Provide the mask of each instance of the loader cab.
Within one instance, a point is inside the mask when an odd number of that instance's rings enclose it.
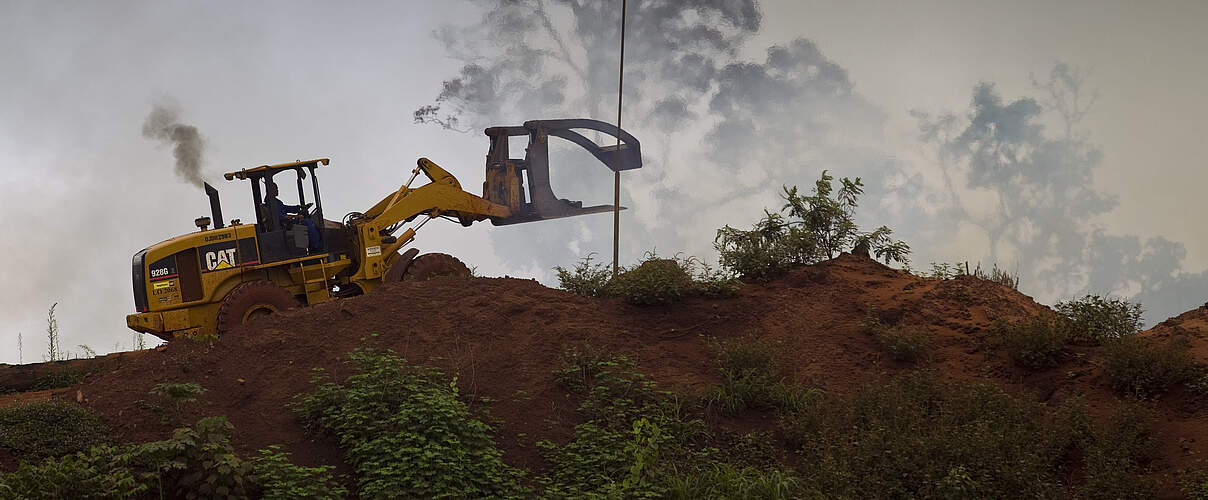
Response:
[[[250,180],[256,219],[257,241],[262,261],[267,263],[314,255],[318,256],[345,251],[348,244],[340,224],[325,220],[316,171],[317,167],[328,165],[329,159],[313,160],[262,166],[223,174],[226,179]],[[283,220],[269,204],[270,185],[275,185],[278,190],[277,198],[286,205],[298,205],[313,204],[307,212]],[[319,236],[319,248],[309,248],[307,221],[316,228]]]

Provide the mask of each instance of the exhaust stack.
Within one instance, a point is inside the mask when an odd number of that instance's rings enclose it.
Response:
[[[206,194],[209,199],[213,222],[214,229],[220,229],[224,227],[218,191],[208,183],[203,183]]]

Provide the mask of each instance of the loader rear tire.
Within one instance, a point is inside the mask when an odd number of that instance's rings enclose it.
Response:
[[[275,313],[279,311],[291,309],[298,307],[299,303],[292,294],[283,288],[269,281],[253,281],[239,284],[224,298],[217,315],[217,329],[220,336],[241,325],[246,324],[253,319]]]
[[[401,281],[423,281],[440,276],[470,277],[471,273],[468,267],[460,260],[450,255],[441,253],[427,253],[416,257],[405,270]]]

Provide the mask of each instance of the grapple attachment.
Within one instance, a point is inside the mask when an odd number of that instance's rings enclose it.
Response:
[[[503,225],[613,211],[614,207],[610,205],[583,207],[582,202],[559,199],[553,192],[550,184],[548,142],[550,136],[563,138],[584,148],[614,172],[640,168],[642,164],[639,140],[612,124],[590,119],[563,119],[559,120],[537,120],[525,122],[522,126],[486,128],[485,133],[492,141],[486,161],[486,172],[483,197],[490,201],[508,206],[513,211],[511,216],[491,218],[494,225]],[[509,158],[508,137],[527,135],[529,139],[524,160]],[[620,140],[620,145],[601,146],[573,129],[595,130]],[[528,187],[524,185],[527,171]]]

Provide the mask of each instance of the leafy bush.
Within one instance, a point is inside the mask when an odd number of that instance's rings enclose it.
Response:
[[[260,451],[260,456],[252,459],[254,474],[257,484],[262,488],[263,500],[289,500],[302,498],[316,500],[331,500],[346,498],[349,491],[335,480],[331,473],[333,466],[306,467],[294,465],[288,460],[288,454],[282,451],[280,445],[274,445]]]
[[[793,473],[778,469],[766,470],[754,467],[744,467],[726,463],[712,463],[697,467],[676,474],[668,480],[668,490],[666,498],[684,500],[768,499],[772,500],[801,498],[802,485],[800,479]]]
[[[611,277],[611,270],[604,264],[592,262],[595,253],[590,253],[574,266],[574,270],[568,270],[560,266],[554,268],[557,274],[561,288],[576,294],[589,297],[606,296],[606,287]]]
[[[591,264],[592,255],[588,255],[576,265],[573,272],[556,266],[561,288],[583,296],[618,297],[629,303],[637,305],[664,305],[676,302],[687,296],[701,296],[711,298],[724,298],[736,295],[740,286],[738,280],[725,271],[717,270],[693,257],[683,258],[677,256],[670,259],[661,258],[654,252],[648,252],[638,264],[630,268],[621,268],[616,278],[612,278],[610,271],[604,264]]]
[[[46,400],[0,409],[0,446],[19,458],[34,458],[55,457],[86,450],[91,447],[108,441],[107,429],[100,418],[92,410],[76,404],[57,400]]]
[[[801,496],[823,498],[1002,498],[1061,498],[1073,496],[1061,483],[1063,472],[1078,464],[1067,464],[1072,447],[1091,448],[1102,438],[1086,431],[1090,418],[1084,407],[1075,402],[1051,411],[1035,401],[1016,398],[990,384],[969,385],[942,381],[929,374],[914,374],[886,383],[871,384],[850,395],[831,394],[782,421],[782,433],[798,448],[801,479],[809,493]],[[1120,475],[1136,478],[1134,463],[1120,448],[1100,447],[1104,457],[1129,467],[1119,470]]]
[[[1131,335],[1125,337],[1113,339],[1105,343],[1103,351],[1104,357],[1103,371],[1114,389],[1140,397],[1151,396],[1161,393],[1177,384],[1188,380],[1194,375],[1194,366],[1185,345],[1174,343],[1163,344],[1154,340]]]
[[[1039,315],[1016,323],[1008,323],[1002,320],[996,320],[991,327],[992,332],[1000,341],[1016,364],[1033,369],[1038,369],[1055,366],[1064,356],[1066,341],[1069,337],[1069,322],[1061,318],[1051,318]]]
[[[1156,442],[1153,436],[1151,412],[1137,402],[1126,402],[1114,410],[1105,425],[1088,430],[1091,437],[1084,446],[1085,450],[1084,482],[1081,495],[1086,498],[1120,499],[1127,498],[1143,499],[1152,497],[1154,484],[1143,476],[1145,465],[1154,458]]]
[[[860,327],[863,332],[872,336],[889,352],[891,357],[896,360],[912,362],[924,359],[931,354],[934,344],[934,335],[931,331],[917,327],[903,327],[886,325],[875,317],[870,316],[860,323]]]
[[[205,388],[194,382],[180,383],[170,382],[157,384],[148,392],[159,399],[150,405],[151,409],[162,413],[161,418],[164,423],[179,422],[181,417],[183,404],[195,402],[198,396],[206,392]]]
[[[556,373],[557,380],[568,389],[585,397],[578,410],[586,421],[576,426],[572,441],[562,446],[545,440],[537,443],[552,466],[539,480],[544,498],[653,498],[665,496],[668,466],[686,458],[691,442],[708,434],[702,421],[684,416],[682,407],[666,393],[660,392],[641,374],[634,371],[632,361],[622,356],[605,357],[592,352],[572,351],[568,357],[569,363]]]
[[[1140,304],[1132,303],[1124,299],[1094,295],[1087,295],[1081,298],[1057,303],[1054,308],[1057,312],[1070,319],[1075,324],[1071,334],[1076,338],[1097,344],[1109,339],[1119,338],[1137,333],[1141,329],[1143,309]]]
[[[392,351],[358,347],[349,357],[355,372],[342,383],[330,381],[319,371],[314,392],[300,396],[294,406],[309,428],[335,435],[346,450],[346,461],[357,470],[360,498],[396,498],[402,491],[415,498],[520,497],[525,491],[519,484],[520,472],[504,464],[501,453],[490,436],[491,427],[472,417],[466,405],[458,399],[456,381],[449,382],[439,371],[410,365]]]
[[[80,499],[125,499],[141,497],[149,488],[143,478],[137,477],[131,466],[132,456],[116,447],[101,445],[92,448],[87,452],[80,452],[59,458],[51,457],[38,462],[32,461],[22,461],[15,472],[0,475],[0,498]]]
[[[861,179],[841,178],[839,191],[834,190],[833,177],[824,171],[815,185],[812,195],[801,195],[796,187],[785,187],[782,197],[786,203],[779,212],[773,213],[765,209],[763,218],[749,231],[738,230],[727,225],[716,232],[715,247],[719,252],[722,266],[744,277],[757,280],[769,279],[796,265],[810,264],[834,257],[843,250],[855,246],[867,248],[876,258],[891,262],[907,263],[910,250],[906,243],[891,239],[892,230],[884,226],[868,233],[862,233],[853,220],[858,198],[864,192]]]
[[[0,476],[0,492],[6,498],[91,498],[122,499],[143,496],[144,492],[155,491],[162,497],[195,499],[202,498],[247,499],[255,486],[250,480],[251,465],[235,456],[229,442],[231,426],[225,417],[212,417],[199,420],[194,428],[179,428],[169,440],[119,447],[102,445],[60,458],[47,458],[40,462],[23,462],[16,472]]]
[[[90,372],[83,370],[64,370],[58,372],[46,375],[35,380],[34,384],[29,391],[39,391],[73,386],[81,382]]]
[[[161,486],[166,484],[179,498],[196,499],[223,498],[248,498],[254,487],[251,464],[237,456],[230,444],[230,434],[233,426],[224,416],[202,418],[192,427],[177,428],[171,439],[137,445],[131,452],[133,463],[142,464],[150,471],[143,476],[145,481],[159,480]]]
[[[738,340],[721,343],[717,346],[719,367],[722,377],[722,385],[715,389],[711,402],[717,405],[725,413],[736,414],[748,409],[777,409],[785,411],[796,411],[806,404],[811,392],[786,382],[780,376],[780,363],[775,346],[771,343],[755,340]]]
[[[609,293],[619,297],[632,304],[639,305],[664,305],[676,302],[694,290],[693,277],[675,259],[662,259],[652,254],[636,266],[620,274],[608,285]]]

